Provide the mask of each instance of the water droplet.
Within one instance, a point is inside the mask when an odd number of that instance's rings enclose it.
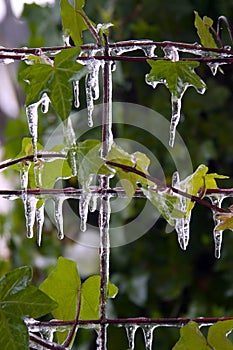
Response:
[[[27,193],[23,193],[22,198],[22,199],[24,206],[25,216],[26,222],[27,238],[32,238],[33,236],[33,229],[35,221],[36,210],[37,198],[33,195],[28,195]]]
[[[125,325],[126,332],[128,340],[129,348],[129,350],[134,350],[135,342],[135,334],[139,326],[137,325],[131,324],[133,325]]]
[[[62,240],[64,237],[63,219],[63,203],[65,199],[66,198],[58,197],[54,197],[54,215],[57,228],[58,234],[57,233],[58,239]]]
[[[144,336],[145,344],[145,349],[148,350],[152,350],[153,340],[153,332],[156,326],[154,325],[143,325],[142,328]]]

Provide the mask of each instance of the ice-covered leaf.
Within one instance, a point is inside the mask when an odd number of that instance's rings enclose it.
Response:
[[[175,226],[176,220],[177,219],[182,218],[184,217],[184,213],[178,209],[179,198],[175,197],[177,196],[172,196],[165,192],[159,192],[154,189],[147,186],[142,186],[142,190],[144,194],[158,210],[161,214],[171,226]]]
[[[206,339],[199,329],[198,324],[192,321],[180,329],[180,338],[178,341],[172,349],[173,350],[210,350],[210,348],[207,343]]]
[[[226,320],[224,321],[220,321],[216,323],[209,328],[207,340],[209,345],[211,349],[220,350],[233,350],[233,346],[232,342],[228,339],[227,340],[227,335],[232,332],[233,326],[233,320]]]
[[[100,276],[91,276],[87,280],[86,279],[82,285],[81,292],[81,300],[80,319],[84,320],[91,319],[99,319],[100,315]],[[108,292],[107,297],[110,298],[114,298],[118,292],[118,288],[113,284],[109,281],[108,288]]]
[[[75,153],[76,163],[78,171],[78,179],[80,183],[84,186],[88,184],[90,177],[95,174],[111,175],[110,170],[105,166],[103,161],[100,157],[101,142],[97,140],[85,140],[85,141],[77,143],[77,147],[75,148]],[[68,152],[68,160],[71,167],[71,161],[72,161],[70,152]],[[72,152],[74,151],[73,147]]]
[[[198,195],[200,191],[204,194],[207,189],[214,189],[218,188],[217,184],[215,179],[223,179],[227,178],[227,176],[219,175],[214,173],[208,174],[207,175],[208,169],[208,167],[202,164],[201,164],[192,175],[189,176],[185,179],[180,182],[179,188],[184,191],[190,194],[191,195],[198,196]],[[195,202],[194,202],[189,199],[187,199],[186,214],[188,215],[194,206]]]
[[[165,84],[168,89],[172,95],[178,99],[182,98],[183,94],[188,87],[193,86],[198,92],[203,93],[203,91],[206,87],[205,83],[201,79],[194,70],[196,68],[199,66],[199,62],[191,61],[181,61],[159,60],[156,61],[152,60],[147,60],[147,61],[151,67],[150,73],[146,75],[146,82],[151,85],[155,88],[159,83]]]
[[[12,349],[27,350],[29,346],[28,330],[23,320],[23,317],[28,316],[35,318],[41,317],[54,309],[58,305],[44,293],[34,286],[29,285],[32,278],[32,271],[30,267],[25,266],[11,271],[5,275],[0,280],[0,349]]]
[[[75,262],[59,256],[56,267],[52,271],[49,275],[42,283],[39,288],[57,302],[58,306],[53,312],[53,316],[57,319],[64,320],[71,320],[75,319],[76,311],[78,303],[78,296],[81,285],[81,282],[77,268],[77,266]],[[66,339],[68,333],[66,332],[59,333],[56,333],[60,343]]]
[[[71,37],[74,42],[76,46],[78,46],[82,44],[82,32],[87,29],[88,29],[88,26],[78,11],[80,11],[84,13],[82,9],[86,1],[82,0],[77,0],[75,1],[75,5],[74,7],[70,4],[68,0],[61,0],[60,3],[61,14],[63,30],[65,36],[71,36]]]
[[[78,48],[71,48],[69,49],[63,50],[55,56],[54,64],[47,64],[37,63],[24,69],[20,74],[20,78],[28,83],[26,86],[26,106],[30,105],[36,102],[40,99],[43,92],[46,92],[49,97],[54,108],[63,121],[69,116],[72,104],[73,93],[73,89],[71,81],[83,67],[83,66],[75,61],[80,51]]]
[[[213,24],[213,20],[205,15],[202,20],[197,11],[194,11],[195,15],[195,21],[194,23],[197,30],[197,33],[200,39],[201,43],[204,47],[213,48],[217,48],[217,46],[213,37],[211,33],[210,32],[210,28],[211,28]]]
[[[220,221],[220,222],[217,226],[216,224],[215,230],[219,231],[229,229],[233,231],[233,208],[232,204],[229,208],[229,213],[220,213],[215,215],[214,217],[215,219]]]
[[[140,152],[136,152],[132,154],[130,154],[123,150],[119,145],[113,144],[110,151],[106,158],[109,162],[110,161],[124,165],[129,166],[144,173],[144,174],[148,174],[148,168],[150,161],[148,157],[144,154]],[[143,180],[143,184],[153,184],[148,180],[138,175],[133,172],[125,171],[118,167],[114,167],[124,189],[128,197],[131,198],[134,194],[137,186],[137,182]],[[110,168],[113,168],[112,164]]]

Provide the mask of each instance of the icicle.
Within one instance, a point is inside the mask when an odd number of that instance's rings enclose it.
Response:
[[[179,60],[179,54],[177,48],[176,48],[173,46],[167,46],[163,48],[164,54],[165,52],[165,57],[169,59],[174,62],[180,61]]]
[[[37,147],[38,129],[38,103],[34,103],[26,107],[26,113],[28,121],[29,130],[32,138],[32,142],[33,152],[36,159],[37,156]]]
[[[87,231],[86,230],[86,225],[87,221],[88,213],[89,202],[91,197],[91,194],[84,193],[81,197],[79,201],[79,213],[81,222],[80,223],[80,230],[83,232]]]
[[[73,128],[71,119],[69,118],[68,118],[65,126],[64,127],[64,141],[66,145],[68,152],[68,161],[69,161],[72,172],[72,175],[75,176],[77,175],[76,153],[76,138],[75,133]]]
[[[23,190],[27,190],[28,184],[28,174],[30,166],[31,165],[25,165],[24,167],[24,164],[20,170],[20,177],[21,189]]]
[[[41,112],[45,114],[46,113],[48,112],[49,108],[50,100],[47,94],[45,93],[43,93],[41,100]]]
[[[217,63],[209,62],[211,63],[207,63],[207,64],[209,67],[214,77],[216,75],[218,70],[224,74],[224,73],[220,67],[222,65],[227,63],[215,62]]]
[[[88,68],[90,72],[86,75],[85,80],[86,101],[87,105],[88,115],[88,126],[92,127],[93,125],[93,121],[92,117],[94,108],[94,100],[97,100],[99,97],[99,70],[101,65],[101,61],[100,61],[93,59],[88,61]]]
[[[223,232],[222,230],[215,230],[215,228],[214,228],[213,233],[215,252],[215,256],[216,258],[220,258],[221,256],[222,238]],[[210,195],[209,197],[213,205],[217,206],[221,208],[222,202],[227,196],[225,195],[217,194],[215,195]],[[215,227],[221,222],[215,218],[216,211],[212,210]]]
[[[172,148],[173,147],[175,139],[176,128],[178,124],[180,119],[181,103],[181,98],[178,98],[172,94],[171,98],[172,110],[172,114],[170,126],[170,133],[169,144]]]
[[[70,46],[70,41],[69,43],[70,39],[70,36],[68,35],[64,35],[62,36],[63,40],[65,46]]]
[[[41,186],[42,188],[42,172],[44,164],[42,159],[38,160],[34,163],[34,175],[36,187],[40,188]]]
[[[97,207],[97,203],[98,197],[94,195],[92,195],[89,202],[89,209],[91,213],[92,211],[92,213],[96,211]]]
[[[152,350],[153,338],[153,332],[156,326],[154,325],[144,325],[143,327],[142,325],[143,334],[144,332],[145,345],[145,349],[148,350]]]
[[[70,149],[68,154],[68,158],[72,173],[72,176],[77,176],[77,172],[79,171],[77,171],[76,156],[76,150],[74,149]]]
[[[186,250],[189,241],[190,231],[190,222],[191,214],[190,214],[186,217],[180,219],[176,219],[175,227],[176,233],[177,231],[178,242],[181,248],[181,249]],[[185,216],[187,202],[186,198],[182,197],[180,197],[180,201],[178,205],[178,209],[182,211]],[[178,189],[179,189],[180,180],[178,172],[175,172],[172,177],[172,186]]]
[[[147,57],[156,57],[155,53],[154,55],[155,48],[156,50],[156,45],[154,45],[152,40],[130,40],[126,42],[122,41],[123,42],[118,42],[118,46],[111,49],[112,53],[116,55],[121,55],[124,53],[130,52],[138,50],[142,50]],[[151,44],[152,45],[148,45],[150,42]],[[146,45],[145,42],[148,43]]]
[[[79,108],[80,104],[79,97],[79,80],[75,80],[77,81],[74,81],[73,85],[74,97],[74,104],[75,108]]]
[[[37,243],[39,247],[41,244],[42,237],[42,233],[44,221],[44,208],[45,204],[43,202],[42,205],[38,208],[36,210],[36,218],[37,234]]]
[[[36,197],[32,195],[28,195],[27,193],[23,193],[22,198],[24,206],[26,223],[27,237],[28,238],[32,238],[33,236],[33,228],[35,221],[36,209],[37,199]]]
[[[129,348],[129,350],[134,350],[135,342],[135,336],[136,330],[137,330],[139,326],[137,325],[131,324],[133,325],[125,325],[126,332],[128,340]]]
[[[56,223],[58,234],[57,233],[58,239],[62,240],[64,237],[63,220],[63,214],[62,210],[63,206],[63,201],[64,203],[65,198],[58,197],[54,197],[54,205],[55,203],[54,211],[54,215]]]

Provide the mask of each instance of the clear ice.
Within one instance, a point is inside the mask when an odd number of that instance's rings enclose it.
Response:
[[[37,198],[33,195],[28,195],[27,193],[23,193],[22,198],[22,199],[24,206],[25,216],[26,222],[27,238],[32,238],[33,236],[33,229],[35,221],[36,214],[36,210]]]
[[[176,130],[178,124],[180,119],[181,107],[181,98],[178,98],[172,94],[171,97],[172,110],[172,114],[170,126],[170,131],[169,146],[173,147],[174,146]]]
[[[152,350],[153,340],[153,332],[156,326],[154,325],[144,325],[143,327],[142,325],[143,335],[144,333],[145,346],[145,350]]]
[[[96,211],[97,207],[97,205],[98,197],[93,194],[92,193],[89,203],[89,211],[92,213]]]
[[[88,61],[88,65],[89,73],[85,76],[85,81],[86,101],[88,114],[88,126],[92,127],[93,125],[93,117],[92,119],[94,108],[94,100],[97,100],[99,97],[99,70],[102,63],[98,60],[92,59]]]
[[[130,350],[134,350],[135,342],[135,334],[139,326],[137,325],[132,324],[130,325],[125,325],[126,332],[129,346],[128,349]]]
[[[79,80],[77,80],[73,82],[74,99],[74,104],[75,108],[79,108],[80,104],[79,97]]]
[[[186,218],[185,216],[187,201],[186,197],[181,196],[180,199],[178,206],[178,209],[184,212],[184,218],[182,218],[176,219],[175,227],[176,233],[177,231],[178,242],[181,248],[181,249],[186,250],[189,241],[190,231],[190,224],[191,214],[189,214]],[[178,189],[179,189],[180,180],[178,172],[175,172],[172,177],[172,186]]]
[[[118,46],[111,49],[111,52],[116,55],[121,55],[124,53],[130,52],[138,50],[142,50],[147,57],[156,57],[156,55],[154,53],[156,46],[153,42],[152,40],[131,40],[124,42],[125,41],[119,42],[118,41]]]
[[[27,190],[28,184],[28,177],[29,167],[31,166],[27,165],[29,166],[22,166],[21,170],[20,171],[20,177],[21,189],[23,190]]]
[[[215,256],[216,258],[220,258],[221,256],[222,238],[223,232],[222,230],[216,230],[214,227],[213,233],[215,252]],[[210,199],[213,205],[217,206],[221,208],[223,200],[228,196],[224,195],[216,194],[217,195],[212,195],[208,196]],[[216,211],[212,210],[215,227],[221,222],[215,218]]]
[[[42,237],[42,233],[44,222],[44,209],[45,205],[43,202],[42,205],[38,208],[36,210],[36,218],[37,236],[37,243],[39,247],[41,244]]]
[[[83,193],[79,201],[79,206],[80,224],[80,230],[83,232],[87,231],[86,230],[88,214],[89,202],[90,202],[91,194],[87,193]]]
[[[63,203],[65,199],[66,198],[58,197],[54,197],[54,216],[57,228],[58,234],[57,232],[58,239],[62,240],[64,238],[63,217]]]

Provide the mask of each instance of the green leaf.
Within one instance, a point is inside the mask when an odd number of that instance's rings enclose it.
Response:
[[[99,319],[100,315],[100,276],[91,276],[82,284],[81,293],[81,302],[80,315],[80,319],[84,320],[93,319]],[[108,291],[107,298],[114,298],[118,292],[118,288],[113,284],[109,282],[108,287]]]
[[[158,210],[161,214],[171,226],[175,226],[176,220],[176,219],[183,218],[185,214],[178,209],[177,209],[179,201],[180,200],[176,196],[172,196],[164,192],[156,192],[156,189],[151,188],[147,186],[142,185],[142,191],[144,194]]]
[[[26,84],[26,104],[27,106],[38,101],[41,97],[43,92],[47,93],[54,108],[63,121],[69,116],[71,110],[73,95],[73,90],[71,82],[72,78],[84,67],[75,61],[80,51],[78,48],[71,48],[69,49],[63,50],[55,56],[54,64],[43,64],[39,63],[28,67],[20,72],[20,78],[30,83]]]
[[[212,26],[213,24],[213,20],[210,18],[206,16],[203,17],[203,21],[200,17],[197,11],[194,11],[195,15],[195,23],[194,21],[195,26],[197,29],[197,33],[201,41],[201,43],[204,47],[213,48],[217,48],[217,46],[212,35],[209,30]]]
[[[180,329],[180,338],[173,348],[171,349],[174,350],[210,350],[210,348],[207,344],[207,342],[205,338],[199,329],[198,324],[192,321]]]
[[[78,46],[82,45],[83,41],[82,40],[82,33],[83,31],[88,29],[88,26],[81,15],[76,11],[82,11],[80,12],[84,13],[82,9],[84,5],[85,1],[83,0],[76,0],[75,3],[75,7],[71,6],[71,5],[68,0],[61,0],[60,3],[62,21],[63,31],[65,36],[71,36],[72,40],[73,40],[75,45]]]
[[[104,161],[100,158],[100,154],[101,142],[97,140],[85,140],[85,141],[77,143],[77,146],[75,150],[76,158],[76,162],[78,170],[78,179],[82,186],[85,186],[88,191],[88,186],[91,176],[95,174],[101,174],[110,176],[112,174],[110,170],[104,165]],[[71,155],[68,151],[68,160],[71,165]]]
[[[134,168],[144,173],[144,174],[148,174],[148,168],[150,161],[146,155],[142,153],[137,152],[130,154],[125,151],[120,147],[114,143],[111,148],[111,149],[106,158],[107,160]],[[153,183],[137,174],[130,172],[125,171],[117,167],[113,167],[112,164],[110,167],[115,169],[117,174],[126,193],[129,198],[132,198],[135,192],[137,185],[137,181],[141,181],[145,184],[152,184],[155,186]]]
[[[75,319],[76,311],[78,303],[78,296],[81,285],[81,282],[77,268],[77,266],[75,262],[59,256],[56,267],[52,271],[49,275],[43,282],[40,286],[40,289],[47,294],[57,302],[58,306],[53,312],[53,316],[57,319],[66,321]],[[67,331],[61,333],[57,331],[57,336],[61,344],[66,338],[69,332]]]
[[[220,223],[216,225],[215,230],[224,230],[229,229],[233,231],[233,207],[232,205],[227,209],[229,209],[229,213],[220,213],[215,215],[215,219],[220,221]]]
[[[227,176],[219,175],[215,173],[207,174],[208,170],[208,167],[202,164],[201,164],[192,175],[189,176],[185,179],[181,181],[179,185],[179,189],[183,190],[191,195],[198,196],[199,192],[202,191],[204,196],[205,191],[209,189],[214,189],[218,188],[215,179],[223,179],[227,178]],[[188,215],[193,208],[195,204],[195,202],[194,202],[189,199],[187,199],[186,214]]]
[[[156,61],[152,60],[147,60],[147,61],[151,67],[151,71],[146,77],[146,81],[155,88],[159,83],[165,84],[165,85],[169,90],[172,96],[177,98],[181,98],[188,87],[193,86],[199,93],[203,93],[206,86],[199,76],[195,73],[194,69],[199,66],[199,62],[189,61],[190,62],[180,61],[176,61],[160,60]]]
[[[58,305],[45,294],[37,288],[29,285],[32,278],[32,271],[30,267],[22,267],[9,272],[0,279],[0,349],[27,350],[29,346],[29,341],[28,330],[23,320],[26,315],[35,318],[43,316],[53,310]]]
[[[227,320],[225,321],[220,321],[216,323],[209,328],[207,340],[211,347],[211,349],[218,350],[233,350],[233,346],[232,342],[228,339],[227,340],[227,335],[232,331],[233,327],[233,320]]]

